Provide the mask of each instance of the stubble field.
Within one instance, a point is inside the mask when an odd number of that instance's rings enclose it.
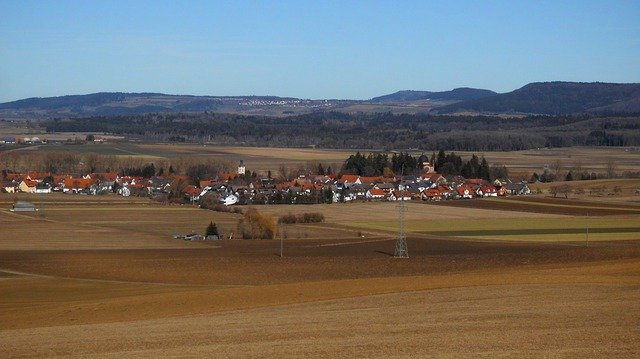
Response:
[[[564,201],[542,197],[509,200],[449,201],[437,204],[409,203],[406,219],[410,259],[392,258],[398,223],[396,203],[358,203],[304,206],[259,206],[257,210],[277,216],[292,212],[322,212],[327,223],[287,226],[282,232],[284,257],[280,258],[280,240],[188,242],[171,238],[174,233],[201,232],[211,220],[217,223],[226,236],[234,232],[239,215],[207,211],[188,206],[161,205],[144,200],[89,196],[19,197],[41,205],[45,212],[21,214],[6,211],[16,197],[7,194],[0,198],[0,346],[5,357],[93,356],[128,357],[182,356],[253,357],[404,357],[427,356],[456,357],[483,356],[636,357],[640,349],[640,208],[636,204],[585,198]]]

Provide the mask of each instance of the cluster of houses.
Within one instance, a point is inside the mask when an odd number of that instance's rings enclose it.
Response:
[[[156,193],[168,193],[170,189],[170,182],[179,177],[183,180],[191,180],[185,176],[176,176],[171,178],[159,177],[148,178],[132,176],[121,176],[116,172],[94,173],[83,175],[64,175],[33,171],[26,173],[19,173],[9,172],[3,173],[3,179],[0,190],[5,193],[18,193],[16,192],[45,194],[55,192],[92,195],[114,193],[124,196],[136,195],[141,196],[152,195]]]
[[[202,180],[197,184],[190,178],[185,176],[156,176],[148,178],[131,176],[121,176],[114,172],[104,173],[94,173],[82,176],[62,175],[33,172],[23,174],[17,173],[3,173],[2,192],[9,193],[21,192],[34,193],[47,193],[56,192],[94,195],[98,194],[115,193],[122,196],[160,196],[178,192],[184,201],[195,203],[206,197],[211,198],[213,202],[226,205],[241,204],[348,202],[356,200],[386,201],[409,200],[437,201],[455,199],[467,199],[479,197],[492,197],[530,194],[530,190],[526,182],[512,182],[507,179],[490,182],[479,179],[466,179],[460,176],[446,178],[436,173],[427,173],[417,176],[369,177],[345,174],[338,178],[334,175],[303,175],[291,181],[279,182],[270,178],[248,178],[243,175],[245,166],[241,165],[236,173],[223,174],[214,179]]]
[[[388,201],[409,200],[415,200],[436,201],[454,199],[469,199],[479,197],[492,197],[530,194],[530,190],[526,182],[512,182],[508,180],[497,180],[490,183],[481,179],[468,179],[458,176],[447,179],[436,172],[419,176],[400,176],[388,178],[380,177],[369,177],[354,175],[344,175],[337,179],[327,176],[313,176],[296,179],[295,181],[283,183],[275,186],[278,190],[289,191],[298,194],[309,194],[314,190],[330,189],[332,194],[333,202],[346,202],[356,200],[384,200]]]

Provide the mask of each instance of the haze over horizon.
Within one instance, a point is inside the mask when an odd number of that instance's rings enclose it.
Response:
[[[0,5],[3,20],[0,24],[0,103],[31,97],[43,97],[105,92],[158,92],[172,94],[226,96],[241,95],[267,95],[319,99],[367,99],[400,90],[446,91],[458,87],[472,87],[507,92],[536,81],[621,82],[640,82],[640,3],[625,1],[541,2],[460,1],[453,3],[416,1],[396,2],[321,2],[281,1],[276,3],[239,1],[218,3],[194,1],[186,3],[164,1],[108,2],[67,1],[19,2],[2,1]]]

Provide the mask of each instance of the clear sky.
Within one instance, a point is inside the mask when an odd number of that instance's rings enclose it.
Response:
[[[439,91],[462,87],[484,88],[506,93],[533,81],[640,82],[640,1],[477,1],[322,1],[160,1],[60,1],[0,0],[0,103],[25,98],[111,91],[206,95],[271,95],[318,99],[330,98],[365,99],[405,89]]]

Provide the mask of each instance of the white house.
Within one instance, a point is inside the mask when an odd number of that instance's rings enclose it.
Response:
[[[237,195],[233,194],[229,194],[229,195],[224,198],[223,198],[220,200],[222,204],[226,205],[224,206],[229,206],[237,203],[239,199]]]

